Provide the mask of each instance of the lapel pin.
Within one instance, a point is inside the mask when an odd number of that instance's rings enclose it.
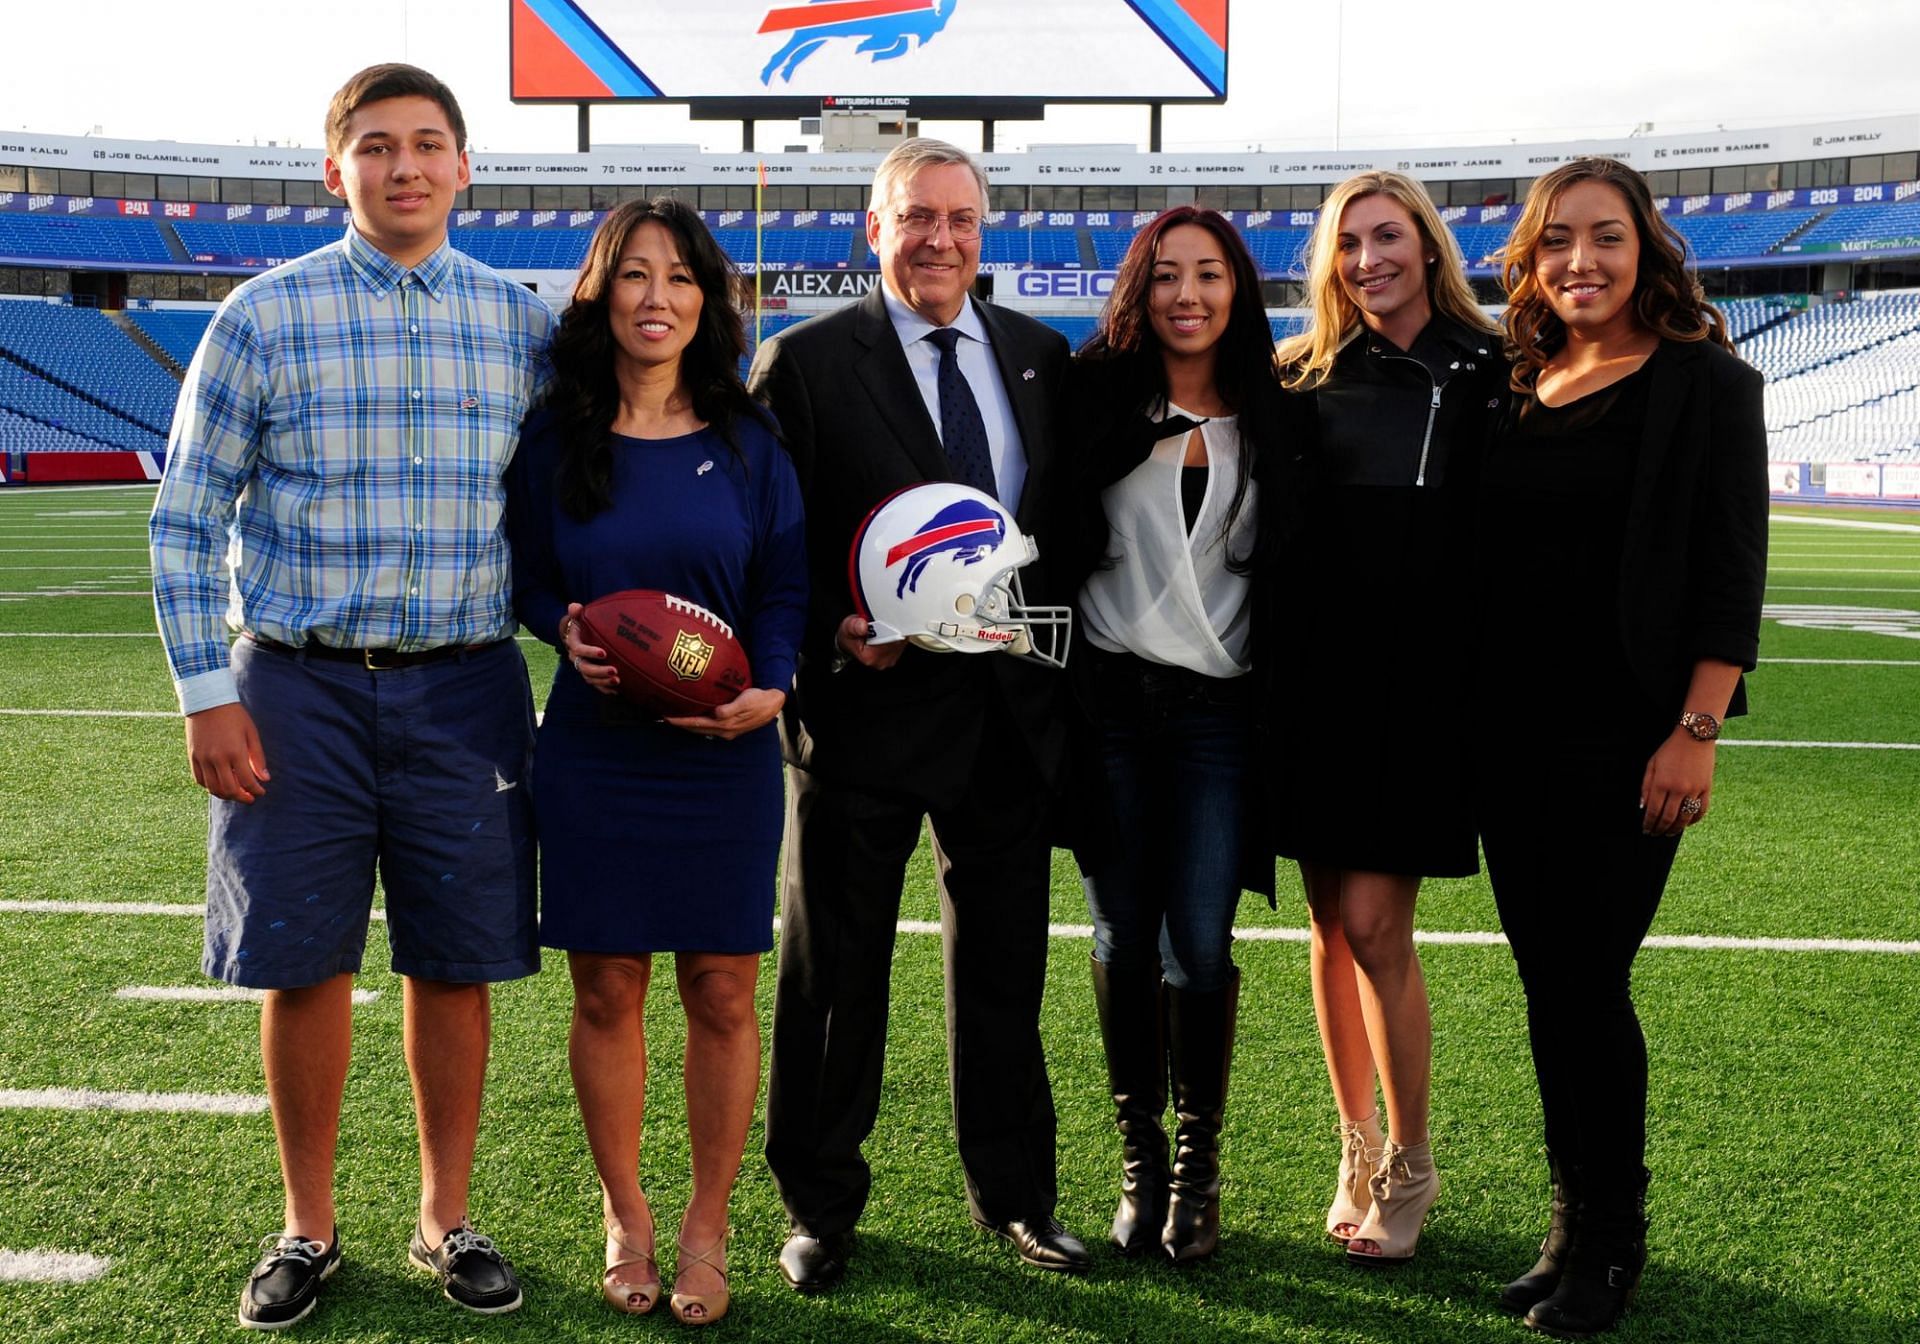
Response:
[[[1023,371],[1022,376],[1023,380],[1030,381],[1036,377],[1034,369],[1029,368]]]
[[[712,469],[714,465],[713,460],[705,460],[696,470],[696,477],[702,476]]]
[[[478,407],[479,402],[477,397],[469,395],[462,400],[460,404],[462,409],[470,410]]]

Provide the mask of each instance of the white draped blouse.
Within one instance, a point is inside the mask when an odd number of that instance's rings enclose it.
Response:
[[[1170,404],[1156,419],[1179,416],[1199,422],[1207,457],[1207,485],[1195,523],[1188,529],[1182,502],[1182,473],[1189,431],[1160,439],[1142,464],[1102,492],[1101,501],[1110,528],[1105,564],[1086,581],[1079,598],[1086,636],[1096,647],[1225,679],[1249,671],[1249,577],[1228,569],[1229,556],[1245,561],[1255,540],[1256,488],[1252,480],[1230,532],[1225,527],[1235,488],[1242,449],[1235,416],[1205,419]]]

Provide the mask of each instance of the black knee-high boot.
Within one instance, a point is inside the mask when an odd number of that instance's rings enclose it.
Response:
[[[1500,1302],[1503,1309],[1522,1315],[1552,1294],[1559,1284],[1571,1236],[1573,1203],[1578,1199],[1578,1170],[1562,1163],[1550,1152],[1551,1206],[1549,1226],[1534,1267],[1502,1289]]]
[[[1240,975],[1236,967],[1228,984],[1219,990],[1199,992],[1167,986],[1168,1032],[1177,1127],[1168,1213],[1162,1239],[1167,1255],[1178,1264],[1211,1256],[1218,1244],[1220,1167],[1219,1146],[1235,1034]]]
[[[1612,1328],[1631,1304],[1645,1266],[1648,1223],[1645,1213],[1646,1169],[1609,1179],[1593,1170],[1582,1174],[1582,1188],[1572,1210],[1572,1234],[1557,1288],[1527,1312],[1525,1324],[1559,1339],[1584,1339]]]
[[[1157,963],[1135,970],[1112,967],[1092,957],[1092,979],[1122,1149],[1122,1179],[1119,1203],[1112,1225],[1111,1240],[1124,1256],[1134,1256],[1156,1245],[1167,1214],[1170,1145],[1162,1121],[1167,1102],[1168,1075],[1161,973]]]

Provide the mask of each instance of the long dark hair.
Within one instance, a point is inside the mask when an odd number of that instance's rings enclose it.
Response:
[[[680,357],[680,380],[696,416],[714,428],[738,456],[733,426],[743,416],[773,428],[764,411],[748,395],[738,369],[747,347],[741,308],[746,285],[695,210],[676,199],[625,202],[610,212],[594,232],[568,307],[557,328],[551,348],[556,377],[546,400],[559,420],[562,437],[556,475],[556,495],[568,514],[582,522],[610,506],[613,459],[610,432],[619,407],[619,390],[614,370],[615,341],[610,328],[609,297],[617,268],[634,231],[646,222],[658,223],[668,230],[704,297],[697,330]]]
[[[1537,247],[1559,197],[1569,187],[1592,180],[1613,187],[1625,198],[1640,248],[1632,301],[1634,315],[1641,325],[1664,339],[1683,341],[1712,340],[1730,350],[1734,348],[1721,314],[1706,298],[1696,276],[1687,268],[1684,239],[1659,213],[1643,175],[1615,159],[1595,156],[1569,161],[1533,181],[1522,212],[1502,253],[1502,282],[1510,302],[1504,320],[1514,391],[1526,392],[1566,338],[1565,327],[1550,306],[1536,279]]]
[[[1121,412],[1145,415],[1168,400],[1169,387],[1162,349],[1148,315],[1153,269],[1161,240],[1174,228],[1191,225],[1208,231],[1218,244],[1235,284],[1226,326],[1216,346],[1214,384],[1220,398],[1239,418],[1240,451],[1234,493],[1221,535],[1230,533],[1244,504],[1260,431],[1273,423],[1266,411],[1279,391],[1273,359],[1273,339],[1264,308],[1259,272],[1240,233],[1219,212],[1182,204],[1160,213],[1136,233],[1123,259],[1096,330],[1080,350],[1081,359],[1103,367],[1103,384],[1122,398]],[[1248,561],[1228,556],[1229,568],[1242,573]]]

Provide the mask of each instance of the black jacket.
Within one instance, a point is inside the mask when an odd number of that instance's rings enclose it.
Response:
[[[873,671],[854,664],[834,672],[834,629],[856,606],[848,581],[848,550],[857,525],[874,506],[896,490],[925,481],[954,478],[878,287],[861,302],[804,323],[762,344],[749,377],[749,389],[774,411],[793,459],[806,508],[811,596],[795,687],[782,715],[783,742],[789,762],[832,782],[876,792],[900,791],[944,807],[957,801],[983,745],[1023,744],[1047,780],[1056,779],[1065,739],[1058,711],[1058,673],[1026,660],[994,655],[939,654],[911,647],[891,670]],[[1065,602],[1048,575],[1055,531],[1050,510],[1058,494],[1057,411],[1069,351],[1062,335],[1023,314],[991,305],[976,305],[1018,425],[1027,462],[1026,484],[1014,514],[1022,530],[1039,542],[1040,559],[1020,573],[1025,599],[1034,606]]]
[[[1768,497],[1762,375],[1719,345],[1703,341],[1663,341],[1650,359],[1652,382],[1629,514],[1618,590],[1620,631],[1630,665],[1648,696],[1678,715],[1695,662],[1718,659],[1751,671],[1756,664],[1766,573]],[[1728,716],[1746,713],[1744,677],[1734,690]]]

